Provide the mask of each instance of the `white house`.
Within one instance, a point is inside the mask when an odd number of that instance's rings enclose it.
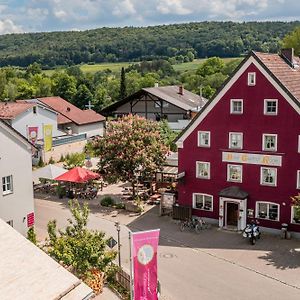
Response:
[[[58,113],[58,128],[64,131],[74,134],[86,134],[88,138],[94,136],[103,136],[104,132],[105,124],[105,118],[101,115],[90,109],[82,110],[60,97],[45,97],[43,98],[37,98],[37,102],[46,106]]]
[[[20,134],[5,122],[0,120],[0,176],[1,180],[0,199],[0,217],[2,219],[24,235],[27,233],[28,227],[32,226],[34,222],[34,207],[33,196],[32,173],[32,145]]]
[[[28,137],[28,128],[33,127],[38,127],[37,134],[38,132],[37,139],[43,139],[43,125],[52,125],[52,136],[55,137],[64,135],[65,133],[58,129],[57,123],[57,119],[58,113],[43,105],[36,103],[27,102],[23,101],[18,101],[16,102],[0,102],[0,119],[5,121],[25,137]]]

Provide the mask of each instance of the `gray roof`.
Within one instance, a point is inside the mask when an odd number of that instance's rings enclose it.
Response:
[[[80,280],[55,261],[40,249],[3,221],[0,218],[0,234],[1,238],[0,249],[0,264],[1,268],[0,279],[0,290],[1,300],[19,299],[26,300],[30,300],[34,299],[45,300],[60,299],[64,300],[69,299],[90,299],[93,294],[92,290]]]
[[[182,96],[179,92],[179,86],[175,85],[171,86],[166,86],[146,88],[143,88],[143,90],[165,101],[175,105],[179,107],[188,111],[189,110],[200,110],[198,109],[204,106],[204,105],[207,101],[207,99],[191,92],[183,88],[183,91]]]
[[[245,199],[247,198],[249,194],[240,188],[241,187],[235,186],[231,186],[224,189],[219,192],[219,196],[223,197],[239,199]]]

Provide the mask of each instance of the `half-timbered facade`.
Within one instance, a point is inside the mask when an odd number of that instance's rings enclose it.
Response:
[[[170,127],[175,130],[181,130],[187,126],[194,114],[202,108],[206,101],[204,98],[186,90],[181,86],[164,86],[160,87],[156,86],[157,87],[144,88],[122,100],[117,102],[106,108],[100,113],[116,117],[129,114],[136,114],[145,118],[159,121],[165,118],[169,123]]]
[[[299,211],[292,205],[291,196],[297,195],[300,190],[300,77],[299,58],[294,58],[292,50],[285,50],[281,55],[252,52],[241,64],[234,74],[227,81],[213,99],[209,101],[177,139],[177,144],[179,148],[179,172],[185,175],[178,187],[179,203],[192,206],[194,215],[210,218],[215,220],[221,227],[242,230],[250,218],[257,218],[260,222],[261,226],[267,228],[280,229],[282,223],[287,223],[292,231],[300,231],[300,218]]]

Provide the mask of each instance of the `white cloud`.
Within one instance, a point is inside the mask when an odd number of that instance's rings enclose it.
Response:
[[[0,4],[1,32],[37,31],[64,30],[75,28],[80,30],[105,26],[135,26],[174,23],[179,22],[219,20],[245,21],[250,20],[288,20],[300,18],[300,8],[298,0],[27,0],[18,6],[14,5],[15,1],[10,1],[6,0]]]
[[[49,13],[48,9],[44,8],[28,8],[26,11],[27,17],[30,19],[35,20],[39,20],[40,22],[44,20],[48,17]]]
[[[59,10],[54,10],[53,12],[55,17],[61,20],[63,20],[67,17],[67,13],[63,10],[61,9]]]
[[[6,10],[8,6],[5,4],[0,4],[0,13],[2,13]]]
[[[21,26],[16,25],[11,19],[4,19],[0,20],[0,34],[17,33],[19,33],[24,32],[24,31]]]
[[[193,10],[189,9],[191,8],[184,7],[184,1],[178,0],[161,0],[158,5],[157,8],[158,12],[162,13],[163,14],[171,14],[184,15],[191,14]]]
[[[136,14],[136,10],[133,3],[132,4],[131,0],[124,0],[120,2],[113,8],[112,13],[113,15],[117,16],[121,16],[132,15]]]

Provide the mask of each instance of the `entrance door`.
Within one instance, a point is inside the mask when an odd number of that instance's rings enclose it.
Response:
[[[227,224],[225,225],[237,226],[238,224],[238,204],[229,202],[227,202]]]

